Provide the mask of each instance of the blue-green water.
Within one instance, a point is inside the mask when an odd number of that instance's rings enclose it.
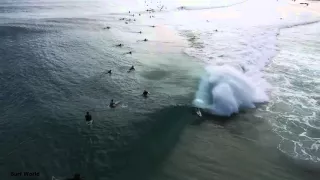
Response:
[[[315,179],[319,173],[317,168],[320,156],[318,149],[319,133],[319,79],[319,55],[319,24],[303,25],[317,22],[318,16],[305,13],[297,17],[292,13],[283,21],[279,20],[280,14],[274,9],[287,2],[249,1],[203,1],[195,3],[191,1],[84,1],[34,1],[30,0],[16,1],[2,1],[0,5],[0,173],[1,179],[22,179],[10,176],[11,172],[27,171],[40,173],[40,177],[30,179],[51,179],[51,176],[66,177],[78,172],[87,179],[202,179]],[[234,66],[243,65],[249,70],[248,75],[265,86],[265,79],[270,83],[270,103],[229,118],[207,117],[201,120],[193,114],[191,106],[204,67],[210,64],[217,65],[226,64]],[[87,126],[83,118],[86,111],[91,111],[94,121],[93,126]],[[111,99],[122,102],[121,107],[114,109],[107,108]],[[145,99],[140,96],[144,89],[150,90],[151,96]],[[149,13],[144,10],[150,8],[159,9],[163,6],[162,12]],[[132,64],[136,67],[136,72],[126,73]],[[109,68],[114,72],[111,76],[105,73]],[[177,10],[182,5],[189,10]],[[123,55],[129,51],[133,51],[133,55]],[[121,18],[131,19],[127,24]],[[261,17],[253,17],[258,11]],[[149,42],[140,42],[147,37]],[[115,47],[122,42],[124,47]],[[106,26],[112,27],[107,31]]]

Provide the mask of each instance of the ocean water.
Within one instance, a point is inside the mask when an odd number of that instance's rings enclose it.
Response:
[[[88,1],[84,0],[72,1],[48,0],[44,1],[26,0],[0,0],[0,7],[0,175],[1,179],[22,179],[10,176],[11,172],[39,172],[40,176],[32,179],[49,179],[53,177],[68,177],[78,172],[87,179],[185,179],[267,179],[315,179],[319,178],[320,148],[320,111],[319,50],[320,30],[320,15],[285,1],[251,0],[228,0],[224,1],[212,0],[195,1],[179,0],[151,0]],[[207,90],[223,100],[219,104],[210,97],[204,99],[217,107],[240,107],[242,102],[248,102],[250,109],[238,111],[230,117],[224,117],[224,111],[217,116],[212,112],[199,119],[193,112],[193,103],[200,89],[198,85],[210,82],[200,80],[209,75],[225,84],[225,79],[240,86],[243,93],[231,88],[226,95],[228,84],[217,89],[209,85]],[[91,112],[94,120],[93,126],[87,126],[83,118],[86,111]],[[119,108],[113,109],[107,108],[111,99],[122,102]],[[145,88],[152,94],[147,99],[140,97]],[[132,64],[137,68],[135,72],[126,73]],[[111,68],[113,75],[105,74]],[[233,101],[224,101],[232,95]],[[225,74],[224,68],[233,70]],[[120,43],[125,45],[120,48],[115,45]],[[156,12],[145,11],[150,8]],[[147,38],[147,42],[140,41]]]

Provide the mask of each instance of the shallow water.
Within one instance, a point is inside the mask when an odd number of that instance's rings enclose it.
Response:
[[[319,131],[319,109],[318,54],[319,24],[313,24],[320,18],[312,13],[283,10],[287,2],[251,1],[201,1],[194,5],[191,1],[162,1],[150,2],[125,0],[121,1],[27,1],[0,1],[0,85],[0,106],[2,117],[0,121],[0,174],[3,179],[20,179],[10,176],[10,172],[29,171],[40,172],[40,179],[50,179],[52,175],[59,177],[67,177],[78,171],[87,179],[256,179],[314,179],[319,174],[317,167],[320,157],[318,149]],[[266,88],[270,98],[269,103],[228,118],[208,116],[201,120],[192,113],[191,104],[206,65],[230,65],[240,69],[240,65],[245,67],[249,76]],[[87,110],[93,114],[94,124],[89,127],[85,124],[84,115]],[[122,106],[116,109],[108,109],[110,99],[121,100]],[[148,8],[160,8],[164,5],[162,12],[150,13],[144,11]],[[150,90],[151,96],[144,100],[141,95],[144,89]],[[136,66],[136,72],[126,73],[131,64]],[[132,18],[131,22],[126,23],[119,18]],[[114,72],[111,76],[104,73],[110,69]],[[129,16],[128,10],[135,13],[135,17]],[[123,55],[129,51],[133,51],[133,55]],[[123,42],[124,48],[115,47]],[[110,30],[102,29],[106,26],[111,26]],[[181,5],[189,10],[180,10]],[[140,42],[147,37],[149,42]]]

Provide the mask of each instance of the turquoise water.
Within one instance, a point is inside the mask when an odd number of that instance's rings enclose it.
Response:
[[[318,149],[319,131],[319,114],[318,47],[319,32],[318,16],[306,12],[299,14],[278,12],[278,6],[287,5],[287,1],[271,2],[262,0],[254,1],[163,1],[58,1],[24,1],[0,1],[0,106],[2,117],[0,121],[0,175],[2,179],[21,179],[9,176],[11,172],[28,171],[41,173],[39,179],[49,179],[53,176],[67,178],[77,171],[87,179],[274,179],[314,179],[319,173],[317,167],[320,157]],[[209,116],[200,119],[193,114],[192,102],[205,68],[209,65],[228,65],[240,69],[240,65],[247,69],[246,76],[269,95],[270,102],[228,118]],[[94,121],[93,126],[87,126],[83,118],[86,111],[91,111]],[[108,109],[110,99],[123,102],[119,108]],[[147,100],[140,96],[145,88],[152,94]],[[147,8],[163,9],[154,13],[145,12]],[[136,67],[136,72],[126,73],[132,64]],[[110,69],[114,72],[111,76],[104,73]],[[127,24],[121,18],[131,19]],[[115,47],[123,42],[124,48]],[[145,37],[150,41],[141,42]],[[124,54],[132,50],[132,55]],[[106,26],[112,27],[107,31]]]

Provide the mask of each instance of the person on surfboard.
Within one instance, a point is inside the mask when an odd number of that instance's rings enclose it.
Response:
[[[114,99],[112,99],[109,105],[110,108],[115,108],[116,106],[116,105],[113,100]]]
[[[85,116],[86,121],[91,121],[92,119],[92,117],[88,111]]]

